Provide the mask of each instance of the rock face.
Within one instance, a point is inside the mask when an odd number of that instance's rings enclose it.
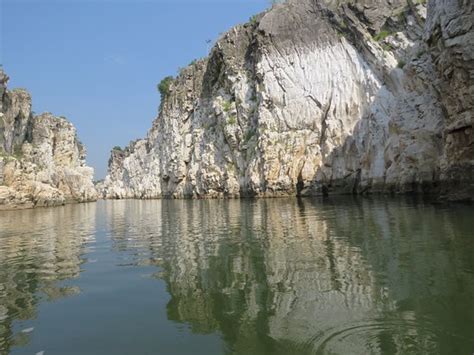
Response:
[[[85,165],[85,147],[78,141],[75,127],[63,117],[56,117],[48,112],[35,117],[31,110],[31,98],[28,92],[21,90],[8,91],[6,87],[9,78],[0,69],[0,209],[28,208],[40,206],[51,206],[60,205],[71,202],[83,202],[96,200],[97,194],[93,184],[93,169]]]
[[[411,0],[385,1],[368,0],[356,1],[289,0],[250,20],[248,24],[234,28],[219,39],[208,58],[196,62],[181,71],[168,87],[164,86],[160,112],[146,138],[132,143],[122,151],[113,151],[109,164],[109,174],[100,190],[106,198],[215,197],[306,195],[333,193],[408,192],[434,193],[456,200],[474,198],[474,142],[472,124],[474,89],[474,48],[473,5],[471,1],[433,0],[426,6]]]

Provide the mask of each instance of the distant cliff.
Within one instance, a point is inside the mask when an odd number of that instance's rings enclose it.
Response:
[[[123,150],[113,150],[109,163],[109,173],[100,189],[106,198],[215,197],[305,195],[341,193],[399,193],[414,192],[433,193],[453,200],[474,199],[474,133],[473,128],[474,74],[474,53],[473,2],[465,0],[430,0],[427,6],[425,1],[403,0],[326,1],[320,0],[288,0],[253,18],[247,24],[235,27],[220,38],[208,57],[193,63],[172,80],[161,84],[162,100],[160,112],[146,138],[132,143]]]
[[[64,118],[52,116],[49,112],[36,116],[31,112],[31,98],[29,93],[23,89],[7,90],[8,77],[0,68],[0,209],[28,208],[40,206],[54,206],[74,202],[96,201],[97,194],[93,184],[93,169],[85,165],[85,147],[78,141],[75,127]]]

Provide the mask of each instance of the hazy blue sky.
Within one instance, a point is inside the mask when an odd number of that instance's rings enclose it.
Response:
[[[105,174],[110,149],[116,145],[125,146],[131,140],[144,137],[157,113],[160,98],[155,86],[164,76],[175,75],[179,67],[183,67],[196,58],[205,56],[208,51],[207,39],[215,40],[220,33],[239,23],[246,22],[250,16],[263,10],[268,6],[269,0],[42,0],[0,0],[1,24],[1,37],[0,60],[11,79],[8,87],[25,87],[31,92],[33,99],[33,110],[38,113],[47,111],[68,117],[77,127],[80,139],[86,144],[88,151],[88,163],[96,169],[96,178],[102,178]]]

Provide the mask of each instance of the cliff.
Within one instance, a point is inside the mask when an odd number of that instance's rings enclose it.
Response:
[[[64,118],[47,113],[36,116],[31,111],[32,104],[30,94],[23,89],[7,90],[8,78],[0,68],[0,209],[29,208],[43,206],[54,206],[72,202],[83,202],[96,200],[97,194],[93,184],[93,169],[86,166],[85,157],[85,148],[78,140],[75,127]]]
[[[357,1],[289,0],[254,18],[248,23],[234,28],[219,38],[209,56],[186,67],[169,85],[162,85],[162,101],[159,114],[146,138],[134,142],[122,151],[114,150],[109,162],[109,171],[101,190],[105,198],[218,197],[301,195],[380,192],[389,193],[423,192],[457,200],[474,199],[474,134],[472,130],[474,51],[473,5],[470,1],[432,0],[427,5],[410,0],[384,1],[367,0]]]

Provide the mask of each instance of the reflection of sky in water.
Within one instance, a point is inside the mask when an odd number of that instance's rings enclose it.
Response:
[[[251,354],[298,353],[401,353],[468,353],[474,349],[474,251],[472,207],[459,205],[443,207],[405,201],[344,200],[322,201],[287,199],[244,201],[111,201],[53,209],[0,213],[0,349],[6,351],[13,346],[13,353],[87,353],[104,351],[118,353],[165,351],[188,353],[198,349],[204,353],[230,352]]]

